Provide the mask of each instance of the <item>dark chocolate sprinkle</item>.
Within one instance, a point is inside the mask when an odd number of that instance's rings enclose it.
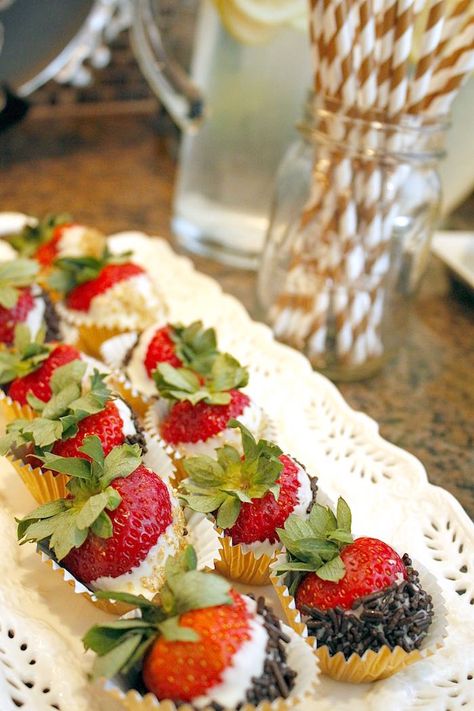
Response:
[[[147,446],[146,442],[145,431],[138,419],[132,408],[126,403],[129,408],[131,412],[132,421],[136,431],[136,434],[132,435],[128,435],[125,439],[126,443],[131,445],[135,444],[139,444],[142,451],[142,454],[146,454],[147,450]]]
[[[353,603],[352,610],[345,610],[339,607],[327,611],[302,605],[301,612],[310,634],[316,638],[319,646],[327,646],[331,655],[342,652],[347,660],[354,652],[360,655],[370,649],[378,652],[385,645],[392,649],[398,645],[408,652],[418,649],[426,636],[434,615],[432,599],[421,587],[418,572],[413,569],[411,559],[406,554],[402,557],[409,578],[399,583],[361,598]]]
[[[62,337],[60,327],[60,319],[53,303],[48,293],[41,288],[40,297],[44,302],[45,306],[44,319],[46,327],[46,336],[45,338],[46,342],[57,341],[61,341]]]
[[[297,673],[288,666],[286,650],[281,640],[289,641],[288,637],[282,632],[280,621],[266,604],[263,597],[259,597],[257,601],[257,611],[263,618],[263,623],[269,635],[269,640],[267,646],[267,655],[264,665],[264,670],[260,676],[252,678],[252,686],[247,692],[245,701],[236,707],[237,711],[248,702],[256,706],[263,701],[273,701],[279,698],[287,698],[294,686]],[[215,711],[224,711],[224,707],[214,701],[208,705]],[[178,708],[185,703],[181,701],[173,700]],[[253,595],[248,596],[254,599]]]
[[[310,512],[313,506],[316,502],[318,490],[318,478],[316,477],[310,477],[311,497],[311,501],[307,508],[307,513],[311,513]]]

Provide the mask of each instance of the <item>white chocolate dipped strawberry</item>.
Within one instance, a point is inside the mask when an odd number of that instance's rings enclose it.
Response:
[[[65,568],[90,589],[118,589],[151,597],[159,591],[163,582],[166,559],[180,550],[184,543],[184,517],[168,484],[156,473],[142,465],[140,446],[126,444],[113,448],[106,457],[98,436],[87,436],[79,449],[80,457],[62,457],[47,452],[44,457],[44,466],[71,477],[67,485],[68,493],[66,497],[41,506],[19,522],[18,535],[21,542],[34,541],[43,542]]]

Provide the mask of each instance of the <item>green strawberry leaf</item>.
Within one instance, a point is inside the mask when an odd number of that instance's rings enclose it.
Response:
[[[29,286],[33,283],[40,267],[35,261],[21,258],[0,263],[0,305],[7,309],[12,309],[17,303],[19,296],[19,288]]]
[[[55,369],[50,380],[50,384],[53,394],[57,395],[65,388],[72,383],[80,385],[87,369],[87,365],[84,360],[77,359]]]
[[[104,654],[95,658],[92,674],[93,679],[97,679],[102,677],[109,678],[115,676],[121,669],[125,667],[127,663],[134,654],[142,641],[142,635],[135,635],[131,636],[127,636],[117,645]]]
[[[211,369],[209,386],[210,392],[220,392],[243,387],[248,384],[248,372],[246,368],[242,367],[238,361],[229,354],[224,353],[220,353],[214,361]]]
[[[277,482],[284,466],[279,459],[281,451],[278,447],[262,439],[257,443],[250,432],[238,421],[232,420],[231,425],[240,429],[242,437],[244,456],[236,449],[229,445],[216,449],[217,461],[207,456],[185,458],[183,465],[188,477],[181,483],[180,496],[191,509],[204,513],[214,513],[218,526],[226,529],[232,527],[237,520],[242,502],[249,503],[254,499],[261,499],[270,491],[277,500],[279,493],[279,486]]]
[[[91,496],[85,503],[78,513],[75,519],[75,524],[78,529],[82,530],[90,528],[99,516],[105,509],[108,503],[108,494],[102,491],[101,493]]]
[[[109,516],[103,510],[99,515],[95,521],[91,524],[90,529],[95,535],[101,538],[106,539],[111,538],[113,534],[113,525],[111,520]]]
[[[229,495],[224,500],[218,509],[217,517],[216,521],[218,526],[224,529],[231,528],[235,523],[239,515],[241,506],[240,502],[236,497]]]
[[[170,329],[170,335],[175,344],[176,353],[185,367],[202,374],[208,374],[218,353],[216,335],[213,328],[205,329],[201,321],[196,321],[186,327],[180,324],[173,325]]]
[[[52,453],[46,452],[42,458],[44,465],[47,469],[68,475],[77,478],[87,480],[91,480],[91,467],[90,462],[82,458],[74,457],[62,457]]]
[[[103,468],[105,459],[103,450],[102,445],[100,439],[95,434],[86,438],[81,446],[79,451],[89,456],[92,460],[98,464],[100,468]]]
[[[283,529],[277,529],[280,539],[287,551],[288,561],[278,566],[278,575],[283,572],[314,571],[321,579],[337,582],[345,576],[345,565],[339,553],[343,547],[353,542],[353,537],[350,531],[351,521],[351,512],[346,502],[340,498],[337,505],[337,516],[328,508],[315,503],[306,518],[292,515],[288,518]],[[297,587],[299,578],[292,578],[290,585],[293,592]]]
[[[57,259],[54,264],[55,267],[48,279],[48,283],[50,287],[56,290],[67,294],[77,286],[96,279],[107,264],[119,264],[128,262],[132,253],[128,252],[121,254],[112,254],[106,247],[103,254],[98,258],[92,256],[72,257],[65,257]]]
[[[44,218],[34,225],[27,224],[20,233],[8,235],[4,237],[22,256],[29,257],[35,255],[39,247],[49,241],[52,237],[54,230],[57,226],[71,222],[71,217],[66,214],[59,214],[57,215],[49,215]]]
[[[138,444],[131,445],[125,444],[113,449],[105,459],[104,463],[103,472],[100,478],[100,483],[103,488],[107,488],[114,479],[127,477],[141,464],[141,450]]]
[[[323,566],[319,567],[316,573],[321,579],[333,582],[337,582],[343,578],[345,574],[345,566],[343,561],[340,556],[336,556],[336,557],[326,562]]]
[[[165,639],[172,641],[183,641],[194,642],[200,639],[196,631],[188,627],[180,626],[178,617],[171,617],[158,624],[158,629]]]
[[[349,532],[351,531],[352,519],[351,511],[348,505],[345,500],[340,496],[337,503],[337,510],[336,514],[337,520],[337,525],[338,529],[342,529],[344,531]]]

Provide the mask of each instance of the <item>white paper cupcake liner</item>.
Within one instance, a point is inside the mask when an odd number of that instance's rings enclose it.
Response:
[[[121,370],[124,364],[124,361],[129,351],[137,342],[139,335],[138,331],[130,331],[130,332],[118,335],[102,343],[100,350],[104,362],[113,370]]]
[[[317,646],[316,639],[310,635],[292,596],[283,581],[284,576],[277,576],[275,571],[281,563],[286,561],[286,554],[281,552],[270,565],[270,577],[283,609],[288,622],[294,630],[298,634],[316,649],[322,672],[337,680],[352,683],[365,683],[385,678],[394,674],[411,664],[432,655],[444,645],[444,640],[447,635],[447,612],[441,590],[434,575],[421,564],[415,561],[412,562],[413,568],[418,571],[422,587],[432,598],[434,610],[434,617],[426,637],[423,641],[420,649],[408,653],[398,646],[391,650],[386,646],[377,652],[368,649],[362,656],[354,653],[347,661],[341,651],[332,657],[328,652],[327,646]]]
[[[262,702],[256,706],[245,702],[241,711],[286,711],[299,705],[302,710],[308,701],[316,696],[319,679],[319,668],[317,659],[312,650],[294,630],[282,623],[283,632],[291,639],[286,646],[288,665],[297,672],[295,684],[287,699],[278,699],[272,702],[268,701]],[[107,693],[123,704],[124,708],[130,711],[196,711],[191,704],[181,704],[177,706],[173,701],[167,700],[159,701],[154,694],[150,693],[143,696],[137,690],[127,690],[124,682],[118,676],[111,680],[102,679],[98,682]],[[199,711],[213,711],[209,706]]]
[[[214,569],[214,565],[220,554],[221,542],[218,534],[211,523],[204,515],[189,511],[185,511],[186,527],[188,533],[184,541],[193,545],[197,556],[198,569],[202,570],[206,569],[210,570]],[[117,615],[123,614],[131,610],[130,606],[115,600],[98,599],[93,590],[82,583],[70,572],[56,561],[46,546],[38,545],[37,550],[43,562],[50,566],[53,571],[62,576],[63,580],[72,588],[75,594],[80,594],[101,610]],[[149,591],[146,595],[150,600],[156,593]]]

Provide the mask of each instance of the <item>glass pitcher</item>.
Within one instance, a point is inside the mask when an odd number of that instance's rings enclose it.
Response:
[[[239,267],[256,268],[268,224],[274,178],[281,156],[292,139],[294,127],[311,73],[309,41],[304,30],[287,27],[281,28],[268,43],[248,46],[234,39],[224,28],[211,0],[136,0],[133,38],[135,51],[148,81],[184,132],[180,149],[178,175],[173,208],[172,227],[179,244],[189,250]],[[188,63],[189,77],[181,66]]]

